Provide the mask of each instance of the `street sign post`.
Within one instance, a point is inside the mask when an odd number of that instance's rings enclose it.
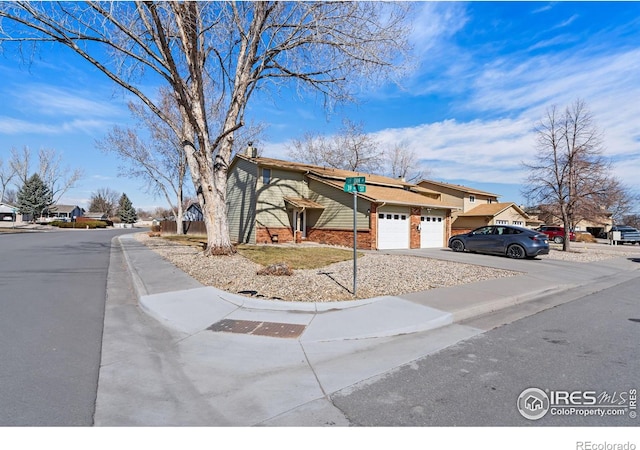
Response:
[[[347,177],[343,189],[346,193],[353,193],[353,260],[353,295],[356,296],[357,286],[357,194],[366,192],[365,177]]]

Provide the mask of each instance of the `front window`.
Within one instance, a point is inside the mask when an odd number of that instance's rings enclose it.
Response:
[[[475,203],[475,197],[474,195],[470,195],[469,198],[469,202],[471,203]]]
[[[263,184],[265,185],[270,184],[271,178],[271,170],[266,168],[263,168],[262,170],[263,180]]]

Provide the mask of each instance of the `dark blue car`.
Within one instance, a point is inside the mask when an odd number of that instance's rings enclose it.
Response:
[[[449,240],[448,247],[457,252],[468,251],[472,252],[505,255],[509,257],[518,259],[531,258],[549,253],[548,235],[529,229],[515,226],[503,225],[490,225],[478,228],[466,234],[452,236]]]

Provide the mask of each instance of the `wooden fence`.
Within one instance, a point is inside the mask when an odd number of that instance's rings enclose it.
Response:
[[[183,221],[184,234],[191,235],[206,235],[206,229],[204,221]],[[177,230],[177,222],[173,221],[162,221],[160,224],[161,233],[168,234],[176,234]]]

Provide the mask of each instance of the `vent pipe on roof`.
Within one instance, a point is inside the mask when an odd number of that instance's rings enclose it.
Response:
[[[256,158],[257,156],[257,148],[255,147],[253,147],[253,142],[248,142],[248,145],[245,152],[245,155],[250,158]]]

